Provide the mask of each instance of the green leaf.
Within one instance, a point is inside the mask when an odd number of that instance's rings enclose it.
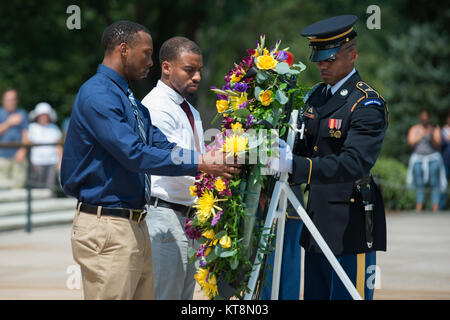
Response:
[[[258,86],[256,86],[254,92],[254,94],[255,98],[259,100],[259,94],[261,93],[262,89]]]
[[[226,231],[223,230],[221,231],[216,234],[215,233],[215,238],[221,240],[219,239],[226,235]]]
[[[239,260],[237,258],[236,256],[235,259],[234,257],[230,266],[232,270],[236,270],[239,265]]]
[[[236,109],[234,112],[235,116],[239,118],[245,119],[246,120],[250,114],[250,111],[247,109]]]
[[[289,99],[288,98],[284,93],[282,90],[278,90],[276,93],[276,100],[281,104],[283,105],[287,103]]]
[[[234,256],[237,252],[236,248],[235,250],[229,251],[231,250],[224,250],[220,255],[221,258],[224,258]]]
[[[215,254],[215,250],[211,251],[205,258],[206,262],[208,263],[213,261],[217,258],[219,257]]]
[[[188,250],[187,254],[188,252],[188,257],[190,257],[195,256],[195,255],[197,251],[198,250],[193,249],[195,248],[189,247],[188,246]]]
[[[298,64],[294,64],[290,67],[301,69],[298,71],[301,72],[305,70],[306,69],[306,65],[305,65],[301,62],[296,63]]]
[[[285,62],[281,62],[276,65],[275,69],[278,74],[283,74],[290,73],[290,69],[288,64]]]
[[[258,84],[262,84],[264,81],[268,79],[268,75],[264,71],[258,70],[256,77],[256,79],[258,83]]]
[[[211,123],[212,124],[213,124],[217,121],[220,116],[220,113],[218,113],[214,118]]]

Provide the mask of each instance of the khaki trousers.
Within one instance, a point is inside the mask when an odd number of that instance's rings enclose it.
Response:
[[[80,265],[85,299],[154,299],[153,269],[150,239],[145,219],[139,222],[118,217],[96,215],[77,211],[73,223],[71,241],[74,260]]]
[[[0,158],[0,183],[3,187],[12,188],[24,188],[26,184],[27,172],[27,160],[20,163],[16,162],[13,158]]]

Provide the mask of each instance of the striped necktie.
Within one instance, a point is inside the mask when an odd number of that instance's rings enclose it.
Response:
[[[133,112],[136,118],[138,126],[139,135],[144,144],[147,144],[147,139],[144,124],[135,99],[133,94],[131,90],[129,88],[127,92],[128,93],[128,97],[130,101],[133,108]],[[144,173],[145,189],[145,195],[146,203],[150,205],[151,193],[151,181],[149,175],[146,173]]]

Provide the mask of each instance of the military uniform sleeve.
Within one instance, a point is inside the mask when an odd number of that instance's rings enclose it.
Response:
[[[370,172],[380,152],[386,128],[385,111],[383,105],[373,104],[363,105],[363,100],[354,110],[352,115],[348,132],[340,154],[333,154],[322,157],[309,158],[293,155],[293,173],[291,177],[292,182],[297,183],[337,183],[355,180],[360,178]]]

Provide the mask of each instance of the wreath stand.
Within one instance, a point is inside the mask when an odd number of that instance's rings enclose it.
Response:
[[[268,235],[273,224],[277,222],[277,229],[275,254],[272,283],[271,300],[278,300],[284,236],[284,232],[287,206],[289,200],[303,222],[304,226],[308,229],[312,236],[319,246],[327,259],[354,300],[362,300],[362,298],[323,238],[295,195],[287,182],[288,178],[288,173],[283,173],[275,185],[264,226],[263,234]],[[244,297],[244,300],[252,300],[260,271],[262,263],[261,262],[254,265],[249,279],[248,286],[250,290]],[[292,149],[296,132],[303,134],[303,127],[299,130],[297,129],[298,110],[293,110],[291,114],[290,123],[291,127],[288,132],[287,143]],[[263,261],[263,253],[258,250],[255,261]],[[261,237],[260,246],[263,249],[266,245],[264,239],[268,237]]]

